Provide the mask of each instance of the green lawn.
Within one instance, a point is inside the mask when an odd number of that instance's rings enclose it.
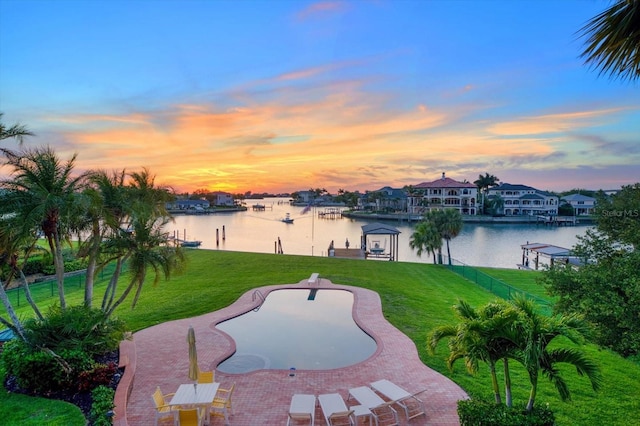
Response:
[[[478,267],[477,269],[485,273],[510,285],[530,294],[546,300],[553,303],[555,299],[547,294],[543,286],[537,282],[537,278],[541,275],[540,271],[510,269],[494,268]]]
[[[122,305],[116,313],[135,331],[166,321],[198,315],[228,306],[243,293],[255,287],[266,285],[297,282],[316,272],[336,283],[364,287],[378,292],[381,298],[385,317],[414,341],[425,364],[452,378],[472,396],[491,398],[490,378],[485,368],[475,378],[466,373],[461,362],[452,373],[445,368],[446,346],[443,342],[436,356],[429,356],[426,351],[426,334],[431,328],[454,320],[451,307],[460,297],[477,306],[495,298],[492,294],[440,266],[420,263],[382,262],[316,257],[192,250],[189,254],[189,266],[187,272],[168,281],[162,281],[156,286],[146,285],[137,308],[132,311],[129,305]],[[585,348],[601,365],[604,375],[604,387],[597,395],[590,389],[588,381],[572,371],[564,372],[573,396],[573,402],[562,403],[549,383],[542,381],[539,387],[537,403],[550,405],[556,414],[559,425],[590,424],[624,425],[640,411],[640,366],[607,351],[590,345]],[[22,413],[5,408],[13,395],[0,394],[0,411],[4,412],[3,420],[9,420],[9,424],[42,424],[43,421],[30,423],[28,413],[37,412],[41,406],[39,400],[23,397],[27,401],[21,401]],[[534,283],[536,272],[482,269],[514,286],[526,286]],[[529,389],[524,371],[512,362],[514,404],[525,405]],[[66,408],[63,404],[51,424],[83,424],[69,420],[62,420]],[[69,296],[78,302],[82,292]],[[100,285],[95,294],[101,294]],[[22,314],[26,316],[28,311],[23,309]]]

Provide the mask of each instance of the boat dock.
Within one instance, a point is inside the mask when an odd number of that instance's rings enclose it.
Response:
[[[341,219],[342,217],[342,209],[337,207],[327,207],[322,211],[318,212],[318,216],[319,218],[330,219]]]
[[[545,225],[552,226],[574,226],[577,224],[577,220],[575,216],[543,216],[539,215],[536,219],[536,223],[540,224],[541,223]]]
[[[572,253],[571,249],[561,247],[550,244],[542,243],[527,243],[528,244],[521,245],[522,251],[522,263],[516,265],[518,269],[531,270],[538,270],[541,264],[541,256],[544,258],[549,259],[549,266],[553,266],[555,262],[559,261],[568,264],[578,265],[579,263],[577,258]]]

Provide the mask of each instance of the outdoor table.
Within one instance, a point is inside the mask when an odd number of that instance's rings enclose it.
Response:
[[[174,406],[190,406],[195,405],[197,406],[208,405],[212,403],[219,387],[219,383],[215,383],[185,384],[181,384],[174,396],[173,396],[169,405]]]

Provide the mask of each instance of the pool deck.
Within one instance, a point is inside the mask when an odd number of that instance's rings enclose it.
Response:
[[[421,425],[459,425],[456,401],[467,398],[466,393],[449,379],[425,366],[420,360],[414,343],[385,319],[382,313],[380,299],[377,293],[366,289],[335,284],[321,278],[319,285],[312,288],[345,289],[354,293],[354,318],[361,328],[377,340],[378,346],[376,352],[366,360],[353,366],[324,371],[298,370],[293,378],[287,370],[262,370],[241,374],[215,373],[215,379],[224,389],[236,384],[233,396],[233,413],[229,423],[236,426],[283,425],[287,424],[287,411],[293,394],[321,394],[338,392],[347,401],[349,388],[362,386],[384,378],[392,381],[411,392],[425,391],[418,396],[425,402],[427,413],[407,422],[402,410],[398,410],[400,424]],[[212,370],[217,364],[235,351],[235,344],[230,337],[215,328],[215,324],[254,308],[262,299],[253,296],[255,289],[244,294],[233,304],[223,309],[197,317],[163,323],[134,333],[133,340],[121,345],[121,363],[128,364],[116,394],[115,426],[154,425],[155,411],[151,396],[158,385],[164,394],[175,392],[180,384],[193,382],[188,378],[188,348],[186,339],[188,327],[193,326],[195,330],[199,366],[201,370]],[[268,286],[257,288],[265,297],[271,290],[286,288],[310,288],[306,279],[296,284]],[[321,409],[317,406],[315,416],[316,426],[325,424]],[[211,426],[224,425],[224,418],[211,416]],[[174,424],[168,419],[158,424]],[[346,405],[358,405],[353,399]]]

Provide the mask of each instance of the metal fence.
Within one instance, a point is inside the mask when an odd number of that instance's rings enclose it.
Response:
[[[33,283],[29,285],[30,293],[35,303],[58,296],[57,282],[55,276],[47,276],[41,281]],[[65,295],[69,295],[75,292],[84,291],[86,274],[86,270],[65,273],[64,286]],[[22,287],[17,287],[6,291],[9,299],[14,308],[28,303],[26,299],[25,292]],[[96,277],[96,282],[107,278],[111,276],[115,269],[115,262],[106,266]]]
[[[541,310],[544,314],[551,315],[553,310],[553,306],[549,301],[514,287],[473,267],[451,258],[451,263],[450,265],[445,255],[443,257],[444,266],[453,272],[471,281],[492,293],[506,300],[512,300],[516,294],[524,295],[528,298],[533,300],[539,305]]]

